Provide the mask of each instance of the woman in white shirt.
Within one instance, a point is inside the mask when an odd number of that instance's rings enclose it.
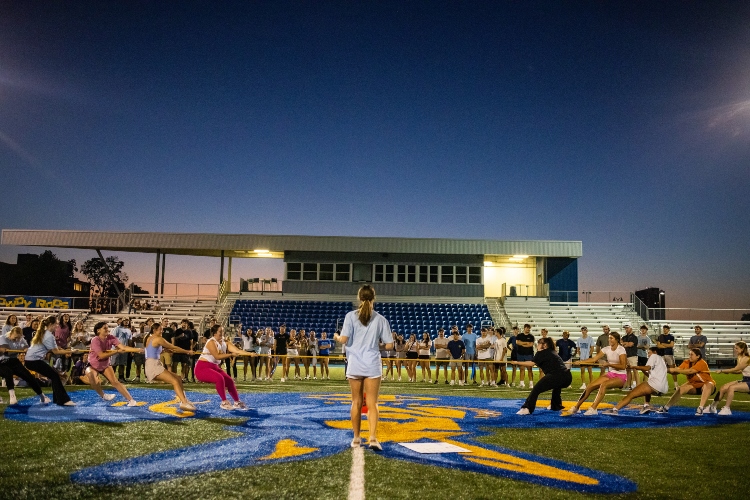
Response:
[[[480,380],[480,386],[489,385],[489,381],[491,378],[491,363],[488,362],[492,359],[492,344],[486,328],[481,328],[481,336],[476,341],[475,346],[477,355],[479,376]]]
[[[727,416],[732,414],[730,408],[735,392],[750,393],[750,355],[747,344],[742,341],[738,341],[734,346],[734,353],[737,363],[734,368],[718,370],[718,373],[742,374],[743,379],[730,382],[723,385],[708,408],[707,413],[716,413],[718,403],[720,403],[721,399],[726,398],[726,404],[717,414]]]
[[[627,380],[627,357],[625,348],[620,345],[620,335],[616,332],[610,332],[608,337],[609,345],[601,349],[599,353],[593,357],[585,360],[579,361],[573,364],[575,366],[583,364],[592,364],[598,362],[602,369],[607,368],[607,372],[600,376],[588,385],[576,404],[571,408],[567,414],[571,415],[577,413],[583,403],[595,389],[599,389],[596,397],[589,410],[585,411],[585,415],[590,416],[598,414],[597,407],[604,397],[608,388],[622,388]],[[602,360],[606,355],[606,361]]]
[[[603,414],[612,415],[618,415],[620,409],[624,408],[634,399],[642,396],[645,397],[645,402],[644,407],[640,410],[640,414],[645,414],[653,410],[649,404],[652,395],[661,396],[665,394],[669,391],[669,387],[667,379],[667,367],[662,357],[657,354],[657,347],[649,347],[650,354],[645,366],[630,366],[631,369],[641,371],[647,375],[647,378],[630,391],[613,409],[603,411]]]
[[[243,332],[242,329],[242,325],[239,325],[241,336],[243,343],[243,350],[250,352],[255,352],[257,355],[257,338],[253,333],[252,328],[249,328]],[[251,382],[256,381],[256,373],[257,357],[245,357],[243,363],[243,381],[247,380],[248,367],[251,367]]]
[[[195,367],[195,377],[202,382],[214,384],[217,392],[222,400],[220,407],[225,410],[239,409],[246,410],[246,406],[240,399],[233,379],[219,367],[222,360],[238,356],[255,356],[255,353],[251,353],[238,348],[231,343],[224,340],[224,328],[219,325],[213,325],[210,330],[211,337],[209,338]],[[234,400],[234,404],[230,403],[226,397],[227,389]]]
[[[393,340],[388,320],[374,310],[375,291],[369,284],[359,288],[358,297],[361,305],[357,311],[351,311],[346,315],[341,333],[334,336],[336,342],[346,345],[346,354],[348,363],[346,375],[351,389],[352,404],[350,412],[353,430],[352,447],[358,447],[362,444],[360,434],[362,405],[365,393],[366,398],[369,433],[369,447],[376,451],[383,451],[377,438],[379,389],[382,375],[382,363],[379,350],[379,342],[383,342],[388,350],[393,348]]]

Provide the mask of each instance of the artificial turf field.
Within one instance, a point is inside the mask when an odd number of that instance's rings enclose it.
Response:
[[[394,411],[410,411],[433,427],[454,424],[465,431],[471,423],[479,431],[475,443],[492,449],[512,450],[545,464],[560,462],[601,473],[606,487],[607,477],[631,483],[635,492],[602,494],[581,493],[575,488],[548,487],[543,479],[536,482],[463,469],[447,464],[428,464],[393,453],[402,447],[385,441],[407,425],[406,420],[381,426],[380,437],[386,449],[382,455],[368,450],[364,451],[365,498],[422,499],[463,498],[746,498],[750,487],[748,448],[750,441],[750,397],[739,394],[733,404],[733,417],[691,416],[698,400],[690,395],[682,399],[685,410],[668,416],[680,425],[648,425],[647,417],[560,417],[539,407],[532,417],[517,417],[514,413],[529,390],[449,386],[440,384],[385,382],[381,387],[381,421],[388,421],[386,407],[394,403]],[[211,385],[186,384],[193,400],[202,395],[212,400],[206,411],[186,418],[135,419],[128,421],[109,420],[106,412],[125,418],[142,409],[104,408],[123,399],[104,404],[89,392],[71,395],[74,400],[96,401],[96,408],[82,404],[75,410],[94,412],[73,421],[21,421],[23,412],[0,406],[0,497],[14,498],[347,498],[353,455],[347,444],[351,434],[341,428],[335,438],[346,443],[305,459],[303,455],[251,466],[209,472],[214,443],[226,440],[240,452],[253,440],[242,432],[258,432],[253,412],[226,412],[216,409],[218,400]],[[347,386],[340,368],[332,368],[332,381],[277,382],[251,383],[237,382],[242,399],[252,407],[269,408],[281,401],[289,401],[289,410],[264,421],[272,426],[259,432],[306,437],[295,421],[304,410],[298,401],[313,401],[321,411],[338,412],[338,425],[345,425]],[[99,471],[118,469],[119,464],[101,465],[134,457],[154,456],[152,463],[180,470],[194,455],[170,455],[175,450],[189,448],[203,454],[198,473],[164,480],[126,484],[108,484]],[[135,399],[151,400],[150,394],[165,394],[163,385],[132,384]],[[134,475],[147,474],[151,465],[136,458],[128,465]],[[452,403],[450,418],[424,413],[446,402]],[[74,481],[82,469],[91,471],[95,485]],[[333,440],[328,434],[307,437],[320,441],[322,449]],[[625,394],[614,390],[604,400],[614,404]],[[573,402],[581,391],[568,389],[562,399]],[[485,409],[460,416],[463,404]],[[714,375],[719,385],[737,377]],[[34,395],[28,389],[18,389],[19,399]],[[565,418],[573,419],[578,427],[568,427]],[[652,404],[663,404],[667,398],[654,398]],[[573,387],[581,385],[576,372]],[[629,429],[633,421],[644,426]],[[37,410],[38,403],[22,409]]]

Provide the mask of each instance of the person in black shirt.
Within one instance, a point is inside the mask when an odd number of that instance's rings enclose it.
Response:
[[[532,368],[536,364],[545,374],[534,387],[519,411],[517,415],[529,415],[534,412],[538,396],[543,392],[552,390],[551,406],[550,410],[559,411],[563,409],[561,394],[561,390],[569,386],[572,382],[572,375],[561,358],[555,351],[555,345],[550,337],[539,338],[537,352],[534,356],[532,361],[520,361],[514,362],[520,366]]]
[[[22,334],[28,345],[31,345],[31,341],[38,328],[40,320],[37,318],[33,318],[22,330]]]
[[[176,346],[187,351],[191,351],[193,347],[193,341],[192,332],[189,327],[189,319],[183,319],[179,329],[177,329],[171,342]],[[178,373],[177,369],[178,365],[182,365],[182,378],[183,382],[187,382],[190,368],[190,360],[188,354],[175,353],[172,357],[172,370],[174,373]]]
[[[560,357],[566,365],[566,366],[570,367],[573,354],[575,353],[577,348],[576,343],[569,339],[570,333],[567,331],[563,331],[562,334],[563,338],[556,341],[555,343]]]
[[[166,318],[161,321],[161,325],[163,325],[162,332],[162,338],[167,342],[173,344],[173,339],[177,325],[175,321],[170,324]],[[166,370],[174,372],[172,369],[172,354],[165,349],[161,353],[161,359],[162,363]]]
[[[287,358],[287,343],[290,339],[290,335],[286,331],[286,325],[282,324],[279,328],[279,332],[275,336],[276,355],[282,357],[282,376],[280,380],[281,382],[285,382],[288,377],[290,362],[289,358]]]
[[[532,361],[534,353],[534,337],[530,332],[531,328],[530,324],[525,324],[524,327],[523,332],[517,335],[515,344],[517,353],[517,360],[521,362],[528,362]],[[519,364],[520,368],[520,383],[519,387],[525,387],[524,376],[525,378],[525,367],[528,366],[529,382],[529,388],[534,388],[532,365]]]

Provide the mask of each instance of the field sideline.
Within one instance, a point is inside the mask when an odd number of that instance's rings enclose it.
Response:
[[[438,384],[385,382],[380,392],[396,411],[433,411],[429,398],[450,400],[450,396],[497,406],[502,417],[486,409],[476,442],[524,453],[622,477],[638,486],[635,492],[623,494],[589,494],[440,465],[397,459],[387,451],[382,455],[364,450],[365,498],[546,498],[744,498],[750,486],[746,460],[750,416],[741,423],[719,425],[716,416],[680,417],[682,426],[618,427],[612,417],[590,417],[608,427],[592,426],[582,417],[572,417],[588,426],[579,428],[557,427],[541,424],[545,417],[555,424],[565,420],[542,409],[522,423],[528,428],[504,426],[502,420],[519,407],[529,390],[447,386],[442,381]],[[71,473],[100,464],[238,437],[249,417],[240,412],[213,413],[187,418],[138,419],[124,422],[93,418],[62,422],[33,422],[6,417],[7,405],[2,405],[3,416],[0,428],[0,498],[347,498],[353,451],[340,449],[325,456],[202,473],[155,482],[114,485],[72,483]],[[288,393],[289,401],[313,392],[315,402],[322,410],[344,408],[347,389],[340,367],[331,369],[332,381],[277,382],[237,383],[242,399],[252,407],[279,393]],[[211,385],[188,383],[185,390],[218,400]],[[163,385],[133,384],[134,395],[163,394]],[[275,433],[294,432],[283,413],[269,421]],[[735,414],[750,414],[750,398],[742,393],[733,404]],[[381,428],[381,441],[405,426],[406,420]],[[697,398],[686,396],[680,403],[692,410],[697,404]],[[575,401],[581,391],[563,391],[564,401]],[[614,390],[604,401],[616,403],[624,393]],[[469,423],[467,417],[451,417],[462,430]],[[737,377],[714,375],[719,385]],[[28,389],[18,389],[19,400],[33,395]],[[75,394],[79,389],[71,389],[74,401],[87,393]],[[425,402],[400,404],[424,396]],[[298,404],[288,414],[306,411]],[[526,424],[536,419],[541,423],[537,428]],[[666,398],[654,398],[654,404],[666,403]],[[572,387],[581,385],[577,373]]]

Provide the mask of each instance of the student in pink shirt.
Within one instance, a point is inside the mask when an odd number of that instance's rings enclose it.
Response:
[[[129,407],[133,407],[137,406],[137,402],[131,396],[123,384],[118,381],[113,369],[110,365],[110,357],[120,353],[143,353],[145,350],[130,347],[122,345],[116,337],[109,334],[108,325],[104,322],[99,322],[94,327],[94,331],[96,335],[91,341],[89,357],[89,366],[86,371],[88,375],[89,382],[92,387],[104,400],[110,401],[116,397],[112,394],[105,394],[102,389],[99,381],[98,374],[103,375],[122,396],[126,398]]]

